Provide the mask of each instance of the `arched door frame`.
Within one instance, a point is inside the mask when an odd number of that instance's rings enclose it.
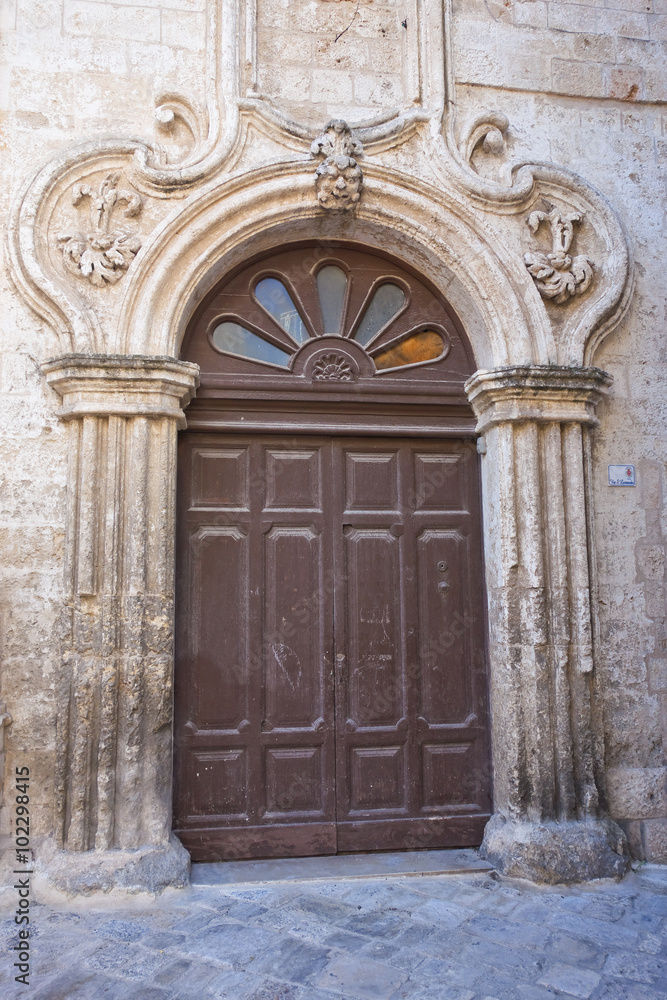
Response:
[[[190,315],[228,267],[288,239],[354,239],[405,259],[441,291],[464,321],[479,369],[466,386],[482,438],[484,523],[490,648],[492,734],[496,814],[487,827],[484,849],[500,868],[513,874],[556,881],[615,874],[627,865],[622,834],[605,816],[601,735],[596,724],[593,629],[590,598],[590,489],[587,474],[587,437],[595,422],[595,406],[611,379],[589,363],[594,347],[617,314],[629,274],[621,251],[600,275],[595,292],[556,329],[521,258],[499,235],[499,220],[453,189],[446,192],[374,164],[365,170],[364,197],[354,217],[323,213],[313,199],[310,163],[277,164],[202,187],[154,229],[134,264],[103,354],[90,352],[90,331],[81,313],[72,318],[72,348],[77,351],[77,328],[86,339],[85,356],[70,353],[43,366],[47,380],[63,398],[62,417],[73,422],[75,502],[68,538],[71,625],[66,642],[74,709],[64,716],[59,734],[56,826],[59,845],[70,850],[96,849],[90,863],[108,884],[124,884],[118,849],[132,852],[136,884],[177,884],[186,877],[187,859],[170,838],[173,507],[176,431],[198,379],[193,367],[175,360]],[[602,196],[565,171],[534,166],[535,184],[519,207],[527,211],[543,196],[564,200],[592,218],[598,247],[626,247],[620,227]],[[68,863],[61,855],[49,865],[55,884]],[[122,523],[122,537],[111,534]]]
[[[342,241],[284,244],[228,273],[191,320],[181,353],[201,365],[201,390],[186,411],[189,432],[179,441],[179,511],[177,534],[174,823],[179,837],[198,860],[343,851],[478,845],[490,814],[491,792],[479,472],[474,416],[462,388],[475,366],[461,321],[413,269],[377,249]],[[281,369],[214,349],[212,333],[223,317],[275,338],[292,356]],[[268,276],[282,283],[311,334],[298,346],[259,309],[255,291]],[[432,360],[378,372],[373,357],[424,328],[443,339]],[[353,336],[374,291],[389,283],[403,291],[403,306],[362,343]],[[315,276],[325,264],[347,276],[336,333],[320,320]],[[333,359],[345,368],[345,380],[318,378],[318,364]],[[277,647],[299,668],[296,689],[285,666],[276,674]],[[247,794],[239,795],[238,770],[246,774]],[[227,589],[232,559],[239,585]],[[382,629],[377,625],[377,607],[386,608]],[[291,583],[270,587],[270,574]],[[250,666],[234,658],[240,645]],[[303,483],[298,468],[310,470]]]

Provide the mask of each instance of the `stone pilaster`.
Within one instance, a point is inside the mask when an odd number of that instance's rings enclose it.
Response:
[[[66,891],[120,886],[157,889],[166,884],[180,884],[187,876],[189,857],[171,838],[173,571],[177,429],[184,424],[183,406],[191,399],[197,383],[197,366],[168,358],[71,355],[42,365],[47,381],[62,397],[61,418],[71,424],[66,580],[68,597],[62,619],[62,669],[58,687],[57,756],[55,790],[55,837],[58,850],[47,861],[49,881]],[[66,854],[81,851],[73,864]]]
[[[595,406],[612,379],[600,369],[553,366],[524,366],[477,372],[465,386],[484,440],[483,479],[486,573],[489,610],[489,642],[495,813],[486,829],[482,852],[507,874],[552,882],[621,875],[627,868],[627,846],[621,829],[604,816],[601,739],[596,732],[594,696],[594,650],[590,588],[586,466],[587,435],[596,423]]]

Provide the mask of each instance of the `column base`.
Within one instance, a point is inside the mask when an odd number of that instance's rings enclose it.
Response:
[[[55,890],[69,896],[88,895],[94,892],[110,893],[113,889],[132,894],[143,892],[158,894],[167,888],[186,888],[190,880],[190,855],[173,835],[167,844],[145,846],[132,850],[118,850],[74,852],[59,850],[51,843],[44,843],[35,851],[34,878],[37,893]]]
[[[628,871],[630,863],[627,839],[618,825],[610,819],[593,819],[585,821],[537,822],[512,820],[495,813],[486,826],[480,855],[506,876],[529,879],[534,882],[552,884],[567,884],[602,878],[620,879]]]

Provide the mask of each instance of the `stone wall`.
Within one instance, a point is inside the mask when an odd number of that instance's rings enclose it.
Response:
[[[664,183],[667,142],[667,4],[664,0],[564,3],[548,0],[455,0],[451,25],[458,122],[462,131],[482,107],[499,108],[511,121],[503,153],[474,155],[480,175],[509,179],[511,164],[552,160],[586,177],[608,198],[628,231],[636,262],[636,286],[632,304],[617,330],[590,362],[613,374],[611,395],[600,406],[601,426],[594,436],[592,480],[598,620],[597,681],[603,704],[609,803],[612,815],[623,823],[636,855],[667,861],[666,743],[667,739],[667,671],[665,574],[667,410],[664,400],[666,342]],[[185,93],[202,115],[207,102],[204,59],[212,6],[204,0],[145,0],[144,4],[87,0],[5,0],[0,7],[0,149],[3,183],[0,187],[0,223],[7,225],[11,202],[39,165],[76,142],[110,134],[155,139],[161,134],[153,115],[155,106],[174,93]],[[39,363],[66,350],[50,324],[34,314],[12,283],[5,258],[0,272],[3,417],[1,504],[2,558],[1,691],[14,721],[6,734],[7,766],[30,765],[35,828],[46,835],[52,830],[57,673],[68,479],[66,429],[57,419],[58,398],[39,372]],[[244,84],[247,95],[263,94],[288,115],[315,129],[333,115],[359,123],[423,101],[416,66],[440,42],[431,35],[420,43],[414,5],[391,1],[256,0],[256,31],[251,3],[238,30],[245,44]],[[637,488],[607,487],[606,466],[611,462],[636,464]],[[171,134],[170,156],[189,148],[193,135],[178,121]],[[10,833],[10,813],[5,805],[0,816],[0,832]]]
[[[614,386],[599,412],[602,424],[594,436],[594,489],[599,617],[598,668],[603,701],[610,811],[627,830],[635,856],[667,859],[667,597],[665,586],[667,411],[665,403],[667,308],[665,301],[664,263],[667,247],[664,217],[665,165],[667,161],[667,6],[663,0],[620,0],[616,3],[506,2],[465,2],[455,4],[455,67],[462,122],[479,107],[499,107],[509,116],[508,161],[541,160],[559,162],[590,180],[613,203],[629,233],[636,262],[635,293],[627,315],[613,335],[595,355],[593,363],[614,375]],[[608,463],[634,463],[637,470],[637,489],[610,488],[607,483]],[[480,167],[493,176],[502,176],[503,162]]]

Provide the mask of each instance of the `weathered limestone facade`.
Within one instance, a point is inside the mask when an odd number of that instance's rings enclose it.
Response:
[[[2,267],[2,565],[0,757],[10,782],[17,766],[29,765],[37,862],[53,884],[75,892],[98,887],[156,888],[185,882],[189,860],[171,832],[173,562],[176,437],[198,383],[196,366],[178,360],[181,340],[195,307],[230,267],[291,240],[343,240],[380,248],[411,265],[442,291],[462,319],[479,369],[466,385],[481,437],[495,806],[483,847],[509,873],[553,881],[622,874],[628,855],[667,862],[667,598],[665,588],[667,417],[665,397],[664,167],[667,149],[667,7],[664,0],[422,0],[144,0],[5,0],[0,8],[4,257]],[[608,487],[607,465],[634,464],[636,488]],[[13,802],[4,798],[0,832],[10,842]]]

